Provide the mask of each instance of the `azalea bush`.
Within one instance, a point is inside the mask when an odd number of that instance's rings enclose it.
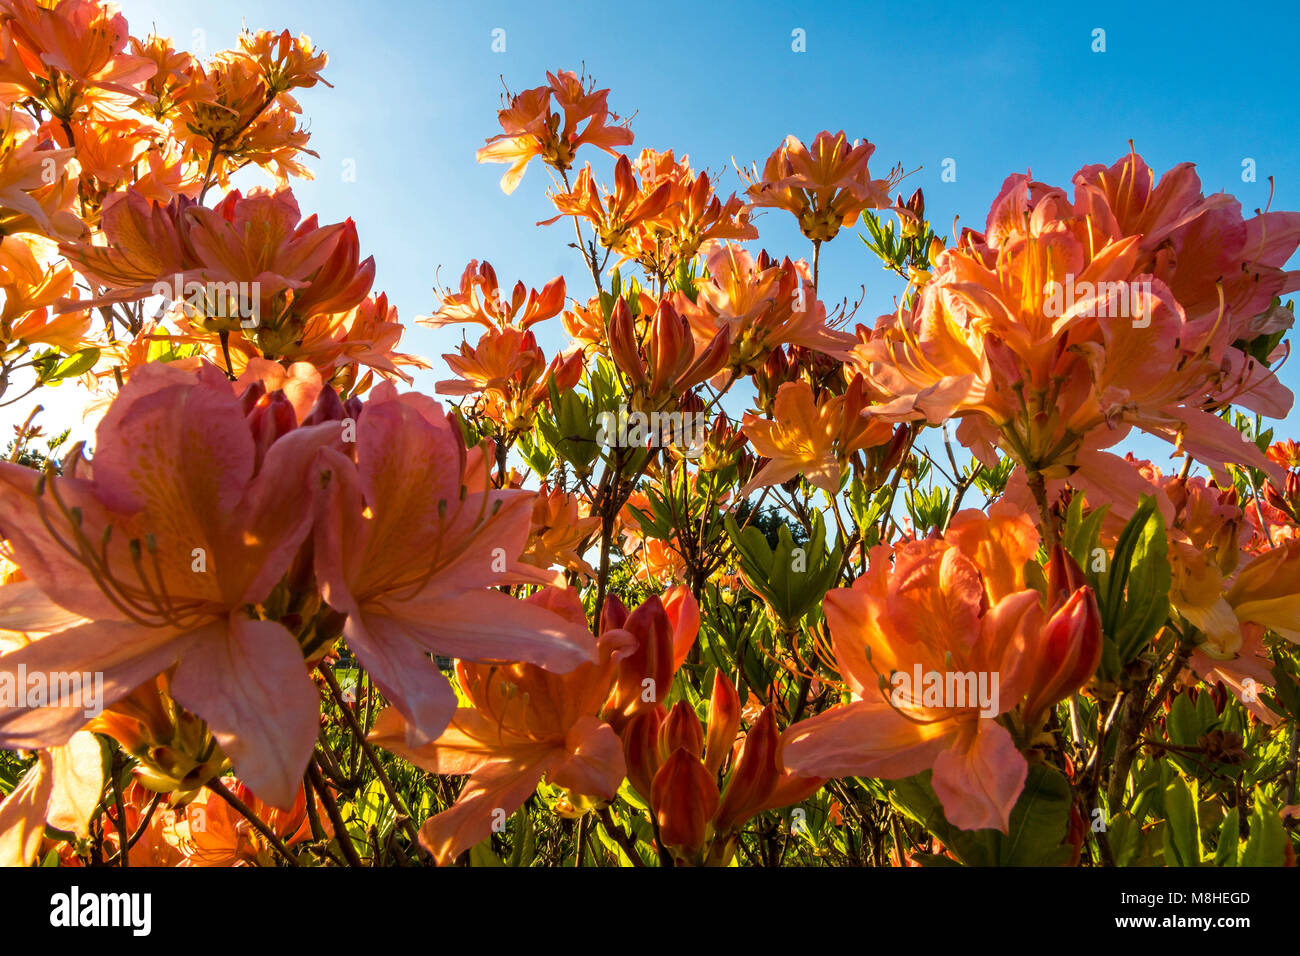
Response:
[[[20,866],[1286,865],[1295,862],[1300,666],[1300,446],[1273,433],[1293,401],[1275,374],[1288,354],[1300,212],[1244,212],[1230,194],[1206,195],[1190,162],[1157,174],[1132,150],[1053,185],[1013,172],[990,200],[983,231],[935,232],[920,189],[903,199],[907,152],[828,131],[787,140],[731,177],[635,141],[606,91],[584,74],[560,69],[507,96],[476,160],[507,165],[501,189],[547,189],[555,217],[526,227],[575,256],[573,273],[533,289],[473,260],[415,322],[464,334],[439,363],[398,351],[404,328],[352,221],[322,224],[293,197],[313,153],[294,92],[318,86],[328,58],[303,35],[254,31],[203,62],[161,36],[133,36],[116,5],[95,0],[0,0],[0,403],[55,386],[83,389],[95,441],[71,447],[28,416],[0,464],[0,862]],[[895,309],[874,319],[822,295],[821,248],[862,242],[860,268],[894,281]],[[766,249],[759,224],[789,214],[806,243]],[[444,373],[432,396],[410,388],[417,370]],[[546,353],[539,329],[566,343]]]

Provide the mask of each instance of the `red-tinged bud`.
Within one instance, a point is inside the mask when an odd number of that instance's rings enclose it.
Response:
[[[259,468],[266,453],[274,442],[297,426],[297,418],[292,405],[281,391],[262,398],[247,419],[253,437],[255,454],[254,467]]]
[[[680,585],[665,592],[661,599],[672,630],[672,644],[673,674],[685,660],[698,634],[700,623],[700,611],[698,603],[689,588],[684,585]]]
[[[607,595],[602,608],[601,621],[601,633],[618,628],[623,628],[629,615],[625,605],[616,595]]]
[[[1284,484],[1284,491],[1286,499],[1293,504],[1300,505],[1300,470],[1288,471]]]
[[[1048,568],[1048,603],[1055,607],[1087,584],[1086,576],[1072,556],[1057,543],[1050,553]]]
[[[1222,681],[1217,681],[1210,689],[1211,700],[1214,705],[1217,714],[1222,715],[1229,699],[1227,689]]]
[[[715,781],[698,759],[685,749],[679,749],[671,755],[655,776],[652,785],[652,802],[660,830],[660,839],[665,845],[692,852],[702,847],[709,835],[709,825],[718,809],[719,795]]]
[[[881,467],[886,472],[891,471],[900,461],[907,447],[910,431],[910,427],[906,424],[900,424],[895,430],[894,436],[887,448]]]
[[[673,632],[669,618],[659,597],[652,595],[627,617],[623,627],[635,637],[637,643],[634,651],[620,662],[616,673],[614,689],[605,707],[608,721],[618,730],[633,716],[653,706],[667,696],[674,671]]]
[[[653,395],[663,394],[673,386],[681,372],[691,360],[693,353],[693,341],[690,335],[688,323],[676,311],[668,301],[664,300],[660,304],[651,323],[648,345],[648,356],[653,375],[648,391]]]
[[[636,207],[633,219],[638,221],[658,216],[666,210],[672,198],[672,182],[664,182],[658,187]]]
[[[742,823],[760,810],[776,787],[780,773],[777,758],[780,736],[777,730],[774,712],[770,706],[764,709],[745,737],[733,771],[727,783],[725,794],[716,819],[717,831],[725,832]]]
[[[656,706],[631,718],[623,729],[622,738],[628,779],[635,790],[646,800],[650,801],[652,781],[662,764],[659,749],[660,729],[666,718],[662,706]]]
[[[242,411],[246,417],[252,414],[257,407],[260,401],[267,393],[266,385],[260,381],[254,381],[244,390],[239,399]]]
[[[339,421],[346,417],[344,406],[340,400],[336,391],[331,386],[325,386],[320,393],[314,406],[302,423],[304,427],[320,424],[330,421]]]
[[[1040,646],[1036,654],[1024,711],[1026,723],[1033,727],[1048,709],[1084,685],[1094,674],[1100,662],[1102,650],[1102,638],[1099,610],[1091,588],[1083,587],[1074,592],[1067,601],[1054,612],[1046,623]]]
[[[557,389],[560,393],[573,389],[580,381],[584,367],[582,354],[581,350],[576,350],[565,356],[556,356],[552,363],[547,376],[543,378],[543,384],[547,377],[553,379]],[[549,387],[546,393],[549,397]]]
[[[724,326],[717,333],[691,366],[678,378],[677,386],[683,389],[690,388],[712,377],[726,367],[731,351],[732,340],[730,326]]]
[[[637,191],[637,187],[630,160],[624,153],[619,158],[616,164],[614,178],[616,195],[623,197],[633,197]]]
[[[703,756],[705,737],[699,718],[692,706],[682,699],[676,703],[661,726],[658,743],[660,756],[664,759],[679,749],[684,749],[698,759]]]
[[[697,392],[691,391],[683,395],[678,404],[677,410],[684,415],[693,415],[702,414],[707,407],[704,401]]]
[[[643,385],[648,381],[637,344],[633,316],[625,300],[620,298],[613,308],[607,329],[610,346],[610,354],[617,367],[632,380],[634,385]]]
[[[1178,476],[1174,476],[1162,485],[1162,489],[1171,503],[1176,514],[1182,514],[1186,510],[1189,498],[1186,479]]]
[[[925,206],[923,193],[922,189],[918,187],[911,196],[906,204],[907,208],[920,218],[924,218]]]
[[[757,406],[761,411],[770,412],[775,395],[781,384],[793,379],[794,375],[786,355],[784,347],[778,345],[769,352],[762,365],[753,371],[753,379],[757,392]]]
[[[904,205],[900,193],[896,205],[900,218],[901,235],[907,238],[912,238],[920,235],[923,228],[925,204],[922,191],[918,188]]]
[[[735,687],[722,670],[717,669],[711,698],[705,753],[705,765],[709,772],[716,776],[732,749],[741,719],[741,705]]]
[[[786,356],[784,348],[778,347],[769,354],[764,364],[763,371],[766,377],[777,385],[785,382],[789,377],[790,364]]]

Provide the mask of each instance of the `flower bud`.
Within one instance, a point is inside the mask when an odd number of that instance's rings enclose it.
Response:
[[[718,807],[719,797],[716,783],[699,760],[685,749],[679,749],[671,755],[655,776],[652,785],[652,803],[660,829],[660,839],[665,845],[692,852],[702,847],[709,835],[709,826]]]
[[[1081,587],[1073,592],[1069,599],[1054,612],[1046,623],[1044,637],[1032,669],[1029,689],[1023,711],[1027,725],[1033,725],[1054,705],[1084,685],[1094,674],[1100,662],[1102,650],[1102,638],[1099,610],[1091,588]]]
[[[764,709],[747,734],[729,780],[716,820],[716,827],[719,832],[725,832],[742,823],[760,810],[776,786],[780,774],[777,758],[780,736],[777,730],[774,712],[770,706]]]
[[[631,379],[634,386],[645,385],[648,380],[637,344],[633,317],[625,299],[620,298],[614,306],[607,328],[610,345],[610,353],[615,365]]]
[[[697,758],[701,757],[704,751],[704,733],[698,716],[690,704],[681,699],[673,707],[660,728],[658,745],[660,756],[666,760],[668,756],[680,749],[684,749]]]
[[[663,707],[657,705],[631,718],[625,726],[622,737],[628,780],[636,791],[646,800],[650,800],[652,782],[662,763],[658,745],[660,730],[665,718]]]
[[[652,595],[628,616],[623,626],[637,640],[636,649],[619,663],[613,692],[606,704],[605,712],[611,725],[618,731],[627,720],[658,702],[667,696],[673,673],[673,627],[659,597]]]
[[[716,776],[733,746],[741,718],[741,706],[735,687],[722,670],[717,669],[711,698],[705,753],[705,764],[710,773]]]

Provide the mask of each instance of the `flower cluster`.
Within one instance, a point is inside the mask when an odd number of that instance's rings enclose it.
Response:
[[[116,5],[98,0],[0,0],[0,389],[80,378],[98,423],[91,448],[37,451],[33,412],[0,467],[0,863],[19,866],[734,865],[1127,865],[1295,863],[1295,735],[1300,715],[1300,448],[1265,425],[1292,407],[1276,371],[1288,352],[1300,212],[1243,212],[1226,192],[1206,196],[1190,163],[1156,176],[1136,153],[1077,172],[1072,191],[1012,174],[992,202],[983,232],[935,235],[920,191],[890,201],[903,167],[873,179],[874,144],[839,131],[786,139],[734,189],[668,149],[641,148],[588,77],[560,69],[505,102],[478,162],[509,164],[500,187],[512,194],[534,158],[552,175],[551,200],[582,268],[533,288],[473,259],[419,324],[465,328],[433,397],[404,387],[433,362],[397,351],[404,329],[351,220],[324,224],[302,210],[290,186],[311,154],[297,96],[322,84],[327,57],[304,36],[258,31],[202,63],[161,36],[133,37]],[[854,307],[826,301],[820,251],[861,224],[867,247],[902,281],[895,311],[853,328]],[[798,249],[763,248],[758,210],[794,217]],[[1173,467],[1116,447],[1138,430],[1169,442]],[[253,166],[271,186],[234,189],[233,174]]]

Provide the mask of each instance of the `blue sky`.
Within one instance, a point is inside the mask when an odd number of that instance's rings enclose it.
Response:
[[[342,2],[331,0],[219,3],[170,0],[121,0],[133,33],[143,36],[153,26],[193,51],[211,53],[233,44],[241,25],[306,33],[331,56],[325,75],[334,85],[301,93],[312,136],[316,180],[294,185],[302,209],[327,221],[355,218],[365,252],[377,258],[377,290],[386,290],[406,322],[433,310],[436,269],[443,284],[454,284],[468,259],[489,259],[503,280],[537,287],[562,272],[582,299],[590,293],[566,226],[534,227],[551,214],[548,171],[535,162],[512,197],[498,188],[503,166],[476,164],[473,151],[498,130],[495,119],[503,78],[513,91],[541,84],[547,69],[585,67],[610,94],[611,109],[634,116],[635,145],[688,153],[695,166],[724,172],[724,189],[741,188],[731,164],[761,162],[789,132],[808,140],[824,127],[877,144],[872,173],[881,177],[894,162],[915,170],[902,189],[924,188],[931,221],[943,233],[954,221],[977,228],[1006,174],[1031,169],[1040,180],[1065,185],[1084,163],[1111,162],[1127,151],[1129,138],[1158,173],[1180,161],[1196,161],[1206,192],[1228,189],[1248,212],[1268,202],[1270,174],[1277,181],[1272,209],[1300,209],[1300,151],[1295,150],[1296,86],[1282,40],[1295,34],[1297,8],[1252,3],[1233,14],[1209,3],[1146,5],[1093,3],[1060,10],[1053,4],[969,4],[945,12],[914,4],[657,2],[617,8],[607,4]],[[881,270],[851,231],[823,249],[821,271],[825,299],[868,295],[858,319],[868,321],[889,307],[902,284]],[[808,255],[808,246],[784,212],[758,218],[762,245],[775,254]],[[461,340],[461,329],[427,330],[411,324],[402,349],[435,358]],[[540,335],[548,353],[561,343],[557,319]],[[956,161],[956,182],[939,179],[945,157]],[[1256,161],[1257,182],[1241,181],[1245,158]],[[492,52],[492,30],[505,30],[505,53]],[[806,53],[791,50],[795,29],[805,31]],[[1291,365],[1282,379],[1300,391],[1300,371]],[[443,374],[431,371],[416,381],[427,392]],[[1105,52],[1093,52],[1095,29],[1105,30]],[[589,157],[603,174],[612,168],[604,153]],[[342,176],[347,160],[355,165],[355,182]]]

